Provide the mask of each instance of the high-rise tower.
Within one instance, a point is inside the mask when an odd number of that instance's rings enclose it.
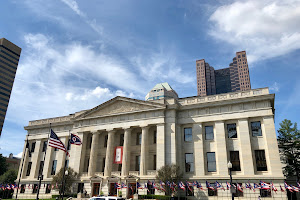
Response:
[[[198,96],[204,96],[225,93],[231,92],[240,91],[250,90],[251,88],[248,64],[246,55],[246,51],[236,52],[236,57],[233,58],[233,62],[229,64],[229,68],[225,68],[216,70],[207,63],[206,63],[204,59],[198,60],[196,61],[197,83],[197,90]]]
[[[21,48],[12,43],[4,38],[1,38],[0,41],[0,134],[1,136],[4,121],[10,97],[13,84],[21,52]]]

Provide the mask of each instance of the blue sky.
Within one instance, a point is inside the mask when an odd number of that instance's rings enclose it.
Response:
[[[67,115],[80,110],[92,108],[118,95],[142,99],[156,83],[167,82],[176,90],[180,97],[197,96],[195,60],[203,58],[216,69],[227,67],[237,51],[247,50],[252,88],[269,87],[271,92],[275,94],[275,122],[277,130],[281,121],[286,118],[299,123],[300,103],[300,65],[300,0],[255,0],[233,1],[222,0],[202,1],[197,0],[183,1],[134,0],[130,1],[39,0],[1,1],[0,14],[0,38],[5,37],[22,48],[22,52],[0,142],[0,153],[7,155],[12,152],[17,156],[22,150],[26,133],[23,127],[31,120]]]

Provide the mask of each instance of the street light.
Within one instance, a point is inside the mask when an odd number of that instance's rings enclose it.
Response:
[[[65,187],[65,176],[63,179],[62,192],[62,200],[63,200]],[[66,170],[64,174],[66,176],[68,176],[68,170]]]
[[[230,177],[230,189],[232,196],[232,200],[234,200],[233,189],[232,185],[233,187],[232,182],[232,163],[229,161],[227,165],[228,169],[229,169]]]

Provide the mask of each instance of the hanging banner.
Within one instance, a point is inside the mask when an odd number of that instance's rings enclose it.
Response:
[[[122,164],[123,149],[123,146],[119,146],[115,148],[114,163],[117,164]]]

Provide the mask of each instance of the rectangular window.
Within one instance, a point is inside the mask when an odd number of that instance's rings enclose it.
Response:
[[[156,170],[156,155],[154,155],[153,158],[153,169]]]
[[[184,128],[184,141],[192,141],[192,128]]]
[[[194,161],[193,154],[191,153],[186,153],[185,156],[185,171],[188,172],[193,172],[194,170]]]
[[[236,189],[236,193],[233,193],[233,196],[236,197],[243,197],[244,196],[242,191],[238,190],[237,188],[237,184],[235,183],[232,184],[234,185]],[[237,183],[241,186],[239,187],[242,187],[242,183]]]
[[[137,145],[141,145],[142,135],[142,133],[137,133],[136,144]]]
[[[43,147],[42,152],[45,152],[47,148],[47,141],[44,141],[43,143]]]
[[[26,184],[22,184],[21,187],[20,193],[25,193]]]
[[[92,143],[92,136],[90,137],[89,138],[88,148],[91,149]]]
[[[229,138],[237,138],[237,134],[236,125],[235,123],[233,124],[227,124],[228,139]]]
[[[32,163],[33,162],[28,162],[27,170],[26,175],[26,176],[30,176],[31,169]]]
[[[207,168],[208,172],[216,172],[216,165],[215,152],[207,152]]]
[[[260,196],[263,197],[272,197],[272,194],[271,189],[261,189],[260,192]],[[268,182],[267,184],[269,184]]]
[[[107,147],[108,139],[108,135],[105,135],[104,143],[104,147]]]
[[[52,164],[51,175],[55,175],[56,172],[57,160],[53,160]]]
[[[216,188],[214,183],[210,183],[210,185],[215,189],[208,188],[208,196],[218,196],[218,193],[217,188]]]
[[[88,172],[89,164],[89,158],[86,158],[85,166],[84,171],[84,172]]]
[[[122,164],[118,164],[118,171],[121,171],[122,169]]]
[[[105,168],[105,158],[103,158],[102,167],[102,172],[104,172]]]
[[[51,192],[51,184],[47,184],[46,190],[45,193],[47,194]]]
[[[54,148],[54,151],[58,151],[58,148]]]
[[[261,122],[259,121],[255,122],[251,122],[251,126],[252,136],[262,136],[261,126]]]
[[[120,146],[123,146],[124,144],[124,134],[120,134]]]
[[[35,150],[35,148],[36,142],[32,142],[31,148],[31,152],[34,152]]]
[[[135,170],[138,171],[140,170],[140,156],[136,156],[136,163]]]
[[[265,151],[263,150],[255,150],[256,165],[257,171],[267,171],[267,167],[265,155]]]
[[[213,126],[205,126],[205,139],[208,140],[213,140],[214,138]]]
[[[230,151],[230,160],[232,164],[232,171],[241,171],[240,167],[239,152],[240,151]]]
[[[154,135],[153,139],[154,137],[153,143],[156,144],[157,138],[157,131],[154,131]]]
[[[44,161],[40,161],[39,171],[39,175],[42,175],[43,171],[44,163]]]
[[[32,193],[37,193],[38,188],[38,184],[34,184],[33,187]]]

